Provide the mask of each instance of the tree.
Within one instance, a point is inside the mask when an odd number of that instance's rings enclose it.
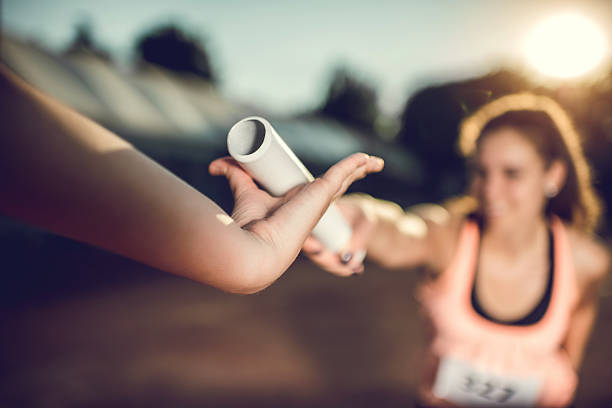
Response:
[[[166,69],[180,73],[187,73],[196,75],[213,83],[217,82],[217,77],[212,68],[209,55],[199,38],[189,34],[174,25],[166,25],[154,29],[141,35],[137,41],[135,46],[137,55],[140,60],[147,63],[160,66]]]
[[[340,67],[335,70],[329,88],[327,98],[319,112],[321,114],[337,120],[348,125],[369,133],[374,132],[376,120],[379,114],[377,103],[377,93],[373,86],[361,80],[344,67]]]
[[[87,19],[77,24],[75,28],[76,32],[74,38],[71,43],[64,52],[64,54],[69,56],[80,55],[92,55],[105,61],[109,62],[111,61],[110,54],[95,42],[92,32],[93,32],[92,25]]]

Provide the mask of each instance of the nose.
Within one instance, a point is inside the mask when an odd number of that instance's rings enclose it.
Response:
[[[502,180],[497,176],[493,174],[489,174],[482,177],[481,184],[481,195],[484,200],[489,203],[494,202],[500,197],[502,186]]]

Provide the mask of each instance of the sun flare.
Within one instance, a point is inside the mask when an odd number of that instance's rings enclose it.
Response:
[[[606,42],[602,32],[595,22],[579,14],[573,13],[567,13],[550,17],[536,25],[526,37],[525,51],[527,59],[530,65],[542,74],[556,78],[566,79],[579,77],[592,71],[600,65],[606,53]]]

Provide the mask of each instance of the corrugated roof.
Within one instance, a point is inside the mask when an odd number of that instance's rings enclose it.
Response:
[[[113,64],[91,55],[73,55],[61,58],[38,47],[4,35],[1,51],[4,62],[38,88],[124,136],[137,139],[140,146],[147,146],[165,156],[175,155],[195,161],[207,156],[200,150],[211,149],[221,152],[225,151],[225,138],[230,127],[243,117],[261,113],[226,98],[204,80],[191,76],[182,76],[150,65],[129,75],[121,72]],[[333,120],[315,116],[296,118],[276,118],[272,115],[263,115],[268,118],[281,136],[301,159],[326,167],[354,152],[361,151],[382,156],[386,161],[385,173],[395,179],[412,184],[420,183],[418,159],[400,146],[384,143],[373,136],[364,134]]]

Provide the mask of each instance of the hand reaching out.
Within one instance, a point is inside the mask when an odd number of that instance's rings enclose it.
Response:
[[[382,159],[361,153],[356,153],[334,165],[323,175],[312,182],[295,188],[283,196],[274,197],[259,188],[245,171],[232,159],[228,157],[215,160],[209,165],[209,170],[212,175],[223,175],[228,179],[235,201],[232,218],[238,225],[275,250],[275,258],[284,265],[283,270],[290,265],[298,254],[300,248],[320,218],[332,201],[341,196],[352,183],[370,173],[382,170],[384,163]],[[337,274],[349,274],[344,269]]]
[[[296,188],[282,197],[273,197],[261,190],[235,162],[226,158],[211,162],[210,173],[227,176],[236,200],[233,219],[212,201],[113,133],[30,86],[0,64],[0,129],[10,137],[0,138],[0,161],[4,169],[0,174],[0,212],[58,234],[102,248],[168,272],[234,293],[253,293],[269,285],[284,272],[296,257],[304,241],[332,201],[341,195],[352,182],[384,167],[382,160],[362,153],[353,155],[335,165],[314,182]]]
[[[257,186],[253,180],[240,166],[234,159],[227,157],[217,159],[210,164],[209,171],[211,175],[223,175],[227,178],[234,197],[235,203],[232,218],[240,227],[255,221],[260,221],[272,215],[280,207],[287,204],[291,207],[300,203],[300,199],[309,195],[321,194],[320,199],[331,202],[340,197],[353,182],[364,177],[369,173],[381,171],[384,165],[383,159],[361,153],[356,153],[346,158],[330,168],[327,172],[312,183],[296,187],[283,196],[279,197],[274,197]],[[297,201],[291,201],[296,195],[300,196]]]
[[[340,254],[332,252],[326,248],[312,236],[308,237],[303,246],[303,252],[315,263],[328,272],[341,276],[350,276],[356,274],[360,274],[364,272],[363,261],[366,255],[366,251],[368,240],[374,228],[374,224],[368,215],[361,206],[357,204],[358,198],[354,196],[346,196],[339,199],[336,204],[351,227],[352,231],[351,238],[346,248]]]

